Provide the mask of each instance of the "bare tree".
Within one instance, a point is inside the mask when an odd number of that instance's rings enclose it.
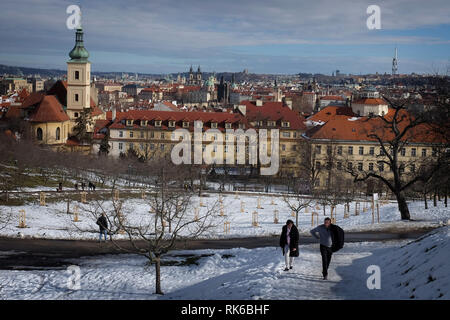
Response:
[[[406,110],[407,101],[401,102],[393,102],[386,98],[392,110],[387,115],[370,117],[364,122],[364,131],[368,138],[377,142],[381,149],[381,154],[377,155],[377,164],[380,169],[387,165],[388,170],[362,169],[347,166],[348,172],[354,177],[354,181],[366,181],[373,178],[382,181],[392,192],[396,197],[402,220],[410,220],[410,215],[405,195],[406,190],[420,181],[427,181],[438,171],[442,164],[445,157],[443,150],[445,145],[441,135],[437,133],[436,129],[438,126],[428,117],[424,114],[420,114],[414,115]],[[428,144],[433,144],[437,150],[440,150],[431,161],[427,161],[426,168],[423,163],[401,161],[400,156],[408,145],[421,138],[425,138]],[[421,170],[417,170],[420,166]]]
[[[105,204],[97,203],[87,211],[96,219],[101,213],[105,213],[109,224],[109,233],[114,234],[123,233],[127,241],[118,240],[111,237],[112,242],[120,251],[138,254],[147,258],[150,263],[155,265],[155,294],[163,294],[161,286],[161,257],[175,248],[176,242],[181,240],[188,241],[196,238],[215,227],[213,220],[216,211],[217,205],[213,205],[206,208],[195,217],[193,213],[195,209],[192,202],[193,192],[177,186],[183,185],[188,176],[183,170],[170,164],[159,162],[152,165],[154,173],[158,180],[154,190],[150,190],[148,202],[150,211],[146,218],[136,217],[133,212],[127,212],[123,201],[112,199],[112,208],[106,208]]]

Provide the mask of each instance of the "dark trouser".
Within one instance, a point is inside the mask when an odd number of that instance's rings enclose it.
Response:
[[[320,245],[320,250],[322,258],[323,276],[327,276],[328,274],[328,269],[331,259],[332,255],[332,251],[331,247],[323,246],[325,245]]]

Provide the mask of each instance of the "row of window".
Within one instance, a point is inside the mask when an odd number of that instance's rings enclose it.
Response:
[[[416,157],[418,153],[418,148],[410,148],[410,157]],[[361,145],[358,149],[358,155],[364,155],[367,149]],[[339,156],[343,154],[343,146],[336,146],[336,152]],[[354,154],[354,146],[347,146],[347,154],[352,155]],[[375,155],[375,147],[368,147],[368,155]],[[322,146],[319,145],[315,147],[315,154],[321,154],[322,150]],[[328,145],[326,151],[329,156],[333,153],[333,147]],[[427,149],[423,148],[421,150],[421,156],[426,158],[427,154]],[[400,156],[406,156],[406,148],[402,148],[400,151]],[[432,151],[432,156],[437,156],[437,151],[434,147]],[[381,147],[379,150],[379,155],[384,155],[383,149]],[[392,155],[392,149],[391,152]]]
[[[375,166],[379,172],[384,172],[385,170],[385,163],[379,162],[377,163],[368,163],[367,168],[370,171],[375,171]],[[356,163],[356,168],[354,168],[354,164],[352,162],[348,162],[347,165],[347,169],[350,170],[356,169],[359,171],[363,171],[364,169],[364,163],[360,162]],[[415,164],[408,164],[409,171],[411,172],[415,172],[416,168]],[[339,170],[343,170],[343,163],[341,162],[336,162],[336,169]],[[321,162],[317,161],[315,166],[316,170],[320,170],[322,166]],[[330,170],[332,166],[330,162],[328,162],[325,166],[326,170]],[[404,172],[405,170],[405,165],[401,164],[399,168],[400,172]],[[389,165],[388,168],[391,172],[391,169]]]
[[[289,132],[283,132],[283,137],[287,137],[287,138],[291,137],[291,133]],[[129,138],[133,138],[136,136],[135,135],[134,131],[129,131]],[[144,131],[139,131],[139,137],[143,139],[145,135]],[[160,132],[160,139],[165,139],[166,135],[165,136],[165,132]],[[149,131],[150,133],[150,138],[155,138],[155,132],[153,131]],[[122,138],[124,137],[124,131],[119,131],[119,137]],[[212,136],[213,140],[217,140],[218,139],[218,135],[217,134],[213,134]],[[225,133],[225,141],[229,141],[229,135]],[[172,140],[173,139],[175,138],[175,134],[173,133],[172,132],[170,136]],[[293,131],[293,138],[297,137],[297,133]],[[292,149],[296,151],[296,148]]]
[[[36,134],[36,138],[38,141],[42,141],[43,139],[43,130],[41,128],[37,128]],[[61,132],[60,127],[57,127],[55,131],[55,137],[56,141],[60,140],[61,138]]]
[[[166,150],[166,145],[164,144],[148,144],[140,143],[136,146],[144,151],[144,150],[153,151],[157,149],[159,147],[160,151],[162,151]],[[118,150],[122,151],[126,149],[131,149],[136,147],[133,143],[127,143],[119,142],[118,145]],[[240,146],[235,146],[234,151],[239,154],[240,150]],[[229,152],[229,146],[225,145],[223,147],[224,152]],[[245,149],[248,154],[249,151],[249,146],[247,145],[246,144]],[[206,151],[206,145],[202,145],[202,151]],[[213,146],[213,152],[217,152],[217,146]],[[113,143],[111,149],[114,149],[114,145]],[[194,146],[192,146],[192,151],[194,151]],[[292,163],[295,163],[295,159],[294,162]]]

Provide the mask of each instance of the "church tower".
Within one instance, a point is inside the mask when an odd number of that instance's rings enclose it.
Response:
[[[89,55],[88,51],[84,48],[83,37],[83,31],[80,26],[76,31],[76,40],[74,48],[70,51],[69,55],[71,59],[67,62],[67,114],[71,121],[71,128],[73,127],[75,119],[79,117],[80,113],[85,109],[90,107],[90,81],[91,65],[88,59]]]

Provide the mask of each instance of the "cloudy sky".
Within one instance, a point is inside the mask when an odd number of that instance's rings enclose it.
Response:
[[[82,25],[85,32],[85,45],[89,52],[93,71],[116,71],[154,73],[186,72],[190,65],[201,65],[204,71],[241,71],[246,68],[251,72],[287,74],[302,72],[318,72],[328,74],[337,69],[344,73],[361,73],[390,72],[395,46],[399,51],[399,73],[446,73],[450,66],[450,0],[308,0],[132,0],[85,1],[45,0],[2,0],[0,14],[0,64],[63,69],[74,44],[74,31],[66,27],[67,7],[73,4],[80,5],[82,12]],[[379,5],[381,12],[381,30],[368,30],[366,22],[369,16],[366,12],[368,5]]]

